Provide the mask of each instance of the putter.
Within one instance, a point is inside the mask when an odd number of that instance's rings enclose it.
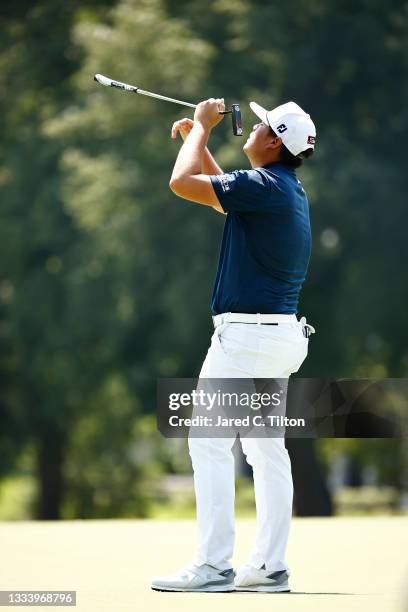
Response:
[[[126,91],[152,97],[158,99],[188,107],[195,108],[197,105],[147,91],[141,89],[132,85],[111,79],[101,74],[94,74],[94,80],[105,86],[117,88]],[[232,126],[234,135],[239,136],[243,136],[242,117],[241,119],[240,105],[236,103],[232,105],[230,110],[222,111],[219,113],[223,115],[231,113],[232,119]]]

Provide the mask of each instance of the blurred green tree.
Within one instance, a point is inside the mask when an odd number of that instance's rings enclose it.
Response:
[[[186,4],[170,0],[90,0],[68,3],[58,0],[9,3],[0,38],[0,117],[3,145],[0,155],[1,222],[0,227],[0,477],[14,468],[16,455],[29,443],[34,443],[39,488],[37,517],[146,514],[143,482],[160,469],[156,456],[143,461],[134,448],[143,447],[143,432],[136,427],[142,413],[153,413],[157,376],[196,376],[206,349],[211,328],[208,308],[223,219],[215,212],[175,199],[167,185],[178,146],[168,135],[172,121],[190,112],[157,101],[102,88],[91,80],[95,71],[191,102],[221,94],[228,102],[241,101],[247,129],[253,121],[243,102],[254,99],[268,107],[293,98],[310,111],[319,129],[316,155],[300,173],[310,196],[314,238],[313,256],[300,307],[317,329],[302,376],[406,376],[408,360],[405,306],[408,297],[402,262],[406,261],[404,144],[408,123],[405,110],[408,89],[401,77],[407,69],[407,7],[401,0],[332,3],[304,0],[279,5],[252,0],[195,0]],[[212,135],[211,146],[223,168],[248,166],[239,141],[224,121]],[[386,451],[400,465],[398,444]],[[377,445],[379,458],[386,452]]]

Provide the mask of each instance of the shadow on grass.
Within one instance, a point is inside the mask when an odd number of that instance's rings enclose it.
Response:
[[[273,592],[263,591],[231,591],[231,594],[242,595],[242,594],[247,595],[308,595],[354,595],[352,596],[361,595],[365,595],[365,593],[327,593],[323,591],[291,591],[287,592],[283,591],[281,592],[277,591]]]
[[[260,595],[258,594],[265,595],[284,595],[288,596],[295,595],[320,595],[325,596],[329,595],[344,596],[351,596],[366,595],[362,593],[355,593],[333,592],[302,592],[298,591],[282,592],[273,592],[251,591],[234,591],[229,594],[249,594]]]
[[[243,591],[185,591],[186,594],[210,594],[217,595],[215,594],[232,595],[278,595],[282,596],[299,595],[319,595],[326,596],[330,595],[339,596],[363,596],[367,594],[361,593],[354,593],[332,592],[302,592],[298,591],[282,592],[251,591],[247,591],[241,590]],[[152,590],[157,592],[176,593],[181,594],[179,593],[183,591],[166,591],[162,589],[156,588],[152,588]]]

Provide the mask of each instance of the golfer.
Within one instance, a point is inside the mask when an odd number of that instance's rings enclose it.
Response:
[[[299,296],[307,271],[311,248],[311,236],[307,196],[295,170],[314,152],[316,132],[312,119],[293,101],[268,111],[252,101],[250,107],[260,120],[253,128],[243,148],[252,168],[224,173],[206,147],[211,131],[223,118],[219,111],[225,110],[224,99],[212,99],[198,103],[193,120],[185,119],[175,122],[172,128],[172,138],[180,133],[184,141],[175,163],[169,186],[178,197],[211,207],[226,215],[219,262],[211,304],[215,330],[199,378],[287,378],[299,369],[307,354],[309,334],[315,330],[302,318],[299,322],[296,316]],[[234,502],[235,476],[232,449],[234,438],[190,438],[189,448],[194,474],[198,529],[198,549],[192,563],[174,575],[153,579],[152,588],[165,591],[289,591],[289,570],[285,557],[292,512],[293,487],[290,461],[283,437],[241,438],[242,449],[253,471],[257,516],[257,531],[253,548],[246,565],[235,572],[231,563],[234,541]]]

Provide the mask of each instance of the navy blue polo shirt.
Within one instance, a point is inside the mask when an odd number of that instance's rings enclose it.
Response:
[[[227,214],[223,234],[218,269],[211,304],[213,315],[227,312],[296,314],[300,291],[306,275],[311,251],[311,231],[307,196],[293,168],[275,162],[263,167],[210,176],[212,184],[223,209]]]

